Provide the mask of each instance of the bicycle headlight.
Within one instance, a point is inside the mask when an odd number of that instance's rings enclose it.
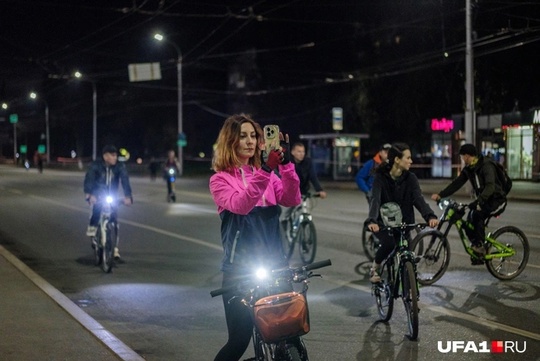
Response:
[[[174,175],[175,174],[175,170],[171,168],[170,168],[168,172],[169,172],[170,175]]]
[[[439,207],[442,211],[443,210],[449,206],[450,204],[450,203],[449,199],[444,199],[439,202]]]
[[[113,202],[113,197],[111,196],[106,196],[106,199],[105,199],[108,204],[112,204]]]
[[[258,279],[263,280],[267,278],[268,276],[268,271],[264,268],[260,268],[256,270],[255,274]]]

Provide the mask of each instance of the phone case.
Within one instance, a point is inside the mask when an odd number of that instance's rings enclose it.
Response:
[[[265,149],[267,153],[274,149],[280,149],[279,130],[279,126],[275,125],[267,125],[263,128],[265,143]]]

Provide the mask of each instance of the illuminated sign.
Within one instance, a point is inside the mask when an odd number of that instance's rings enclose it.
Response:
[[[449,119],[443,118],[439,120],[435,118],[431,120],[431,130],[434,131],[443,131],[447,133],[454,129],[454,121]]]
[[[540,124],[540,110],[536,110],[534,111],[533,124]]]

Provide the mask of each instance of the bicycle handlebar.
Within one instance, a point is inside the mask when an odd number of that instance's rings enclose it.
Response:
[[[316,262],[306,265],[295,268],[290,268],[273,270],[269,273],[273,274],[277,274],[281,273],[285,271],[289,271],[293,276],[289,279],[293,280],[295,275],[305,273],[317,269],[325,267],[332,265],[330,258],[326,260]],[[223,294],[229,292],[234,291],[239,289],[239,284],[229,286],[210,291],[211,297],[215,297]],[[246,278],[250,277],[250,275],[247,275]],[[308,278],[311,276],[309,275],[306,277]]]

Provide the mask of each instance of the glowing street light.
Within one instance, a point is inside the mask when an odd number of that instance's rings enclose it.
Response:
[[[92,84],[93,96],[93,134],[92,155],[92,159],[96,161],[97,147],[97,94],[96,85],[94,81],[89,79],[84,79],[82,73],[78,71],[74,72],[74,77],[82,80],[90,82]]]
[[[181,137],[183,137],[183,133],[182,94],[182,54],[180,49],[177,44],[167,39],[160,33],[156,33],[154,36],[154,39],[161,42],[162,41],[169,43],[173,46],[177,53],[177,78],[178,106],[178,137],[179,137],[177,145],[178,145],[178,160],[179,164],[178,175],[182,177],[183,171],[183,145],[180,140]]]
[[[45,105],[45,120],[46,136],[45,134],[46,140],[46,161],[48,165],[50,161],[50,143],[49,122],[49,107],[48,103],[45,99],[41,98]],[[35,100],[38,96],[36,92],[31,92],[29,96],[30,96],[30,98]]]

